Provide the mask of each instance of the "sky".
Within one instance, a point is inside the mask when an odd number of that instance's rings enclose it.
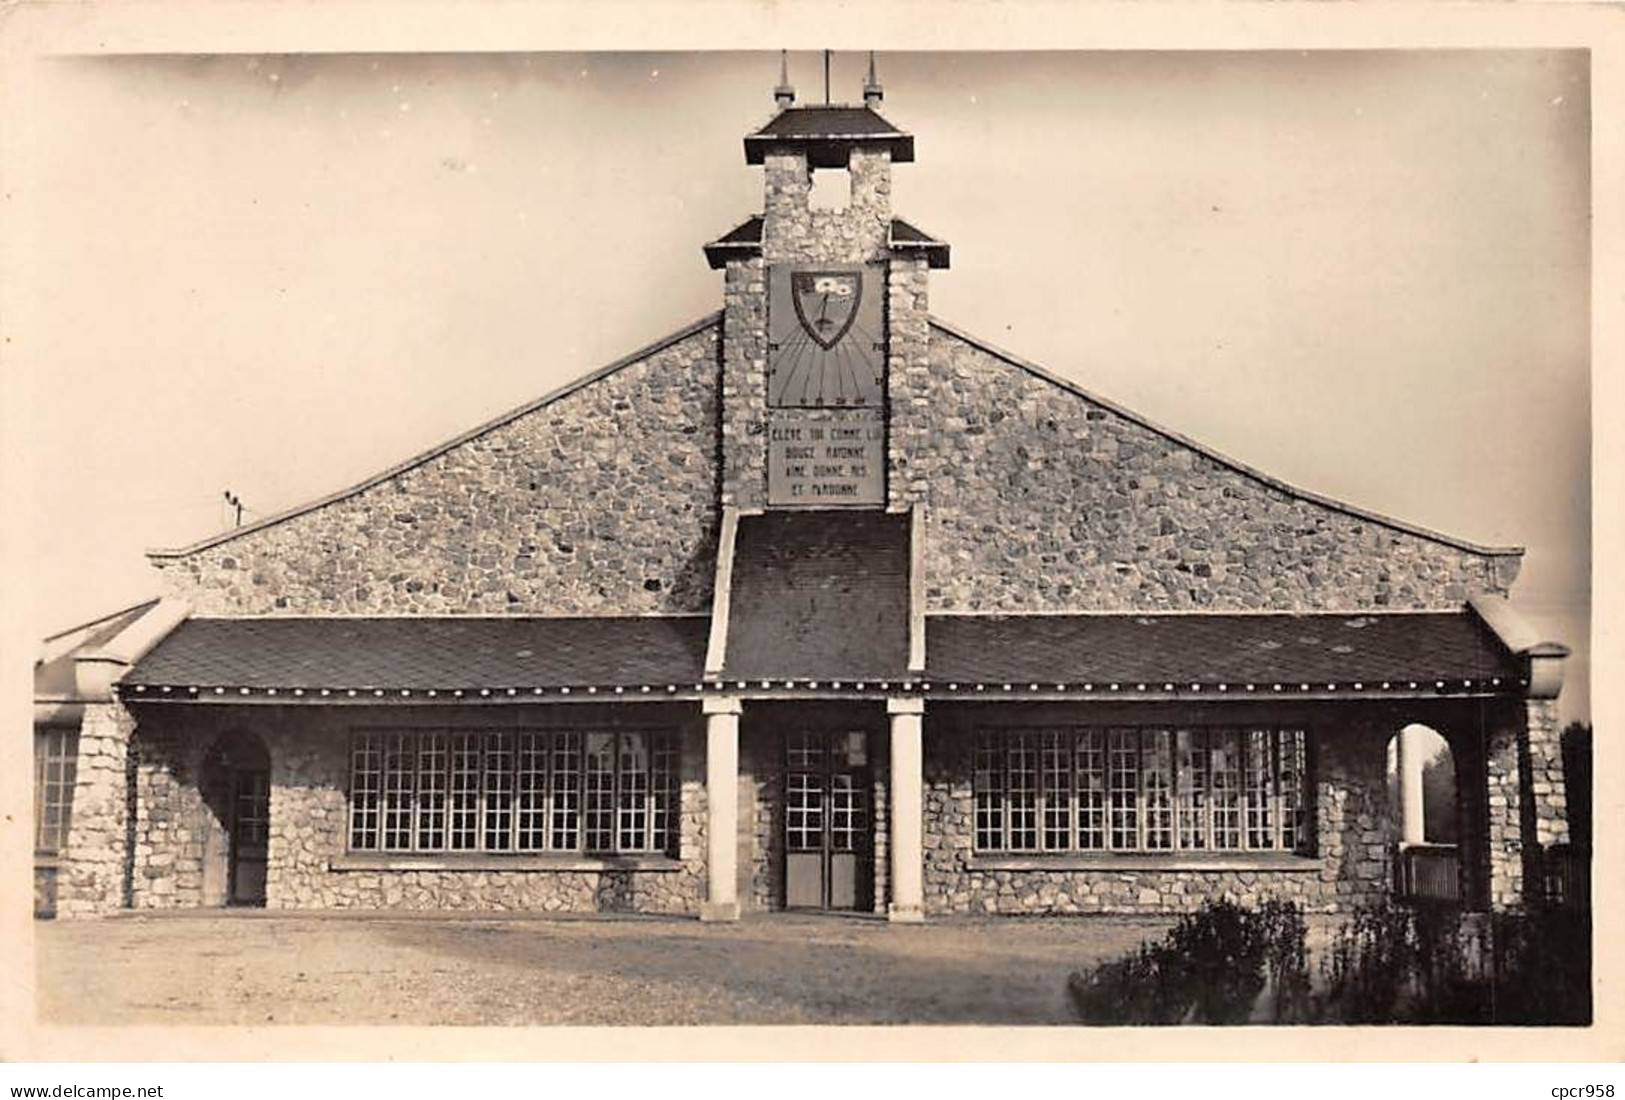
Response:
[[[761,208],[760,171],[745,165],[740,138],[772,116],[775,52],[75,57],[45,63],[49,125],[37,125],[19,183],[27,192],[22,310],[33,496],[26,508],[36,637],[156,593],[144,548],[180,546],[223,528],[223,491],[239,495],[251,520],[345,487],[718,309],[722,277],[707,268],[699,247]],[[916,162],[894,170],[894,211],[953,246],[953,268],[931,275],[934,314],[1288,483],[1476,542],[1529,548],[1513,600],[1543,633],[1576,649],[1561,705],[1565,719],[1589,716],[1590,488],[1588,67],[1581,51],[880,53],[885,116],[916,136]],[[834,55],[832,99],[859,99],[865,56]],[[790,56],[802,102],[823,100],[821,55]]]

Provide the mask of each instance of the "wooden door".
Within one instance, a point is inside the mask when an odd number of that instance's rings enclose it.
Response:
[[[263,769],[237,769],[233,773],[229,900],[231,905],[260,906],[265,905],[268,844],[269,802],[268,772]]]
[[[861,730],[797,730],[787,736],[785,770],[785,907],[854,911],[873,907],[873,850],[870,807],[872,777],[867,748],[868,734]]]

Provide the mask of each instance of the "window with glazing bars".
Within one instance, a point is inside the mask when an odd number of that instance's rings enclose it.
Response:
[[[43,727],[36,729],[34,738],[35,760],[35,852],[39,855],[59,855],[66,844],[70,823],[76,774],[78,729],[70,727]]]
[[[975,848],[982,851],[1301,851],[1307,845],[1308,767],[1304,733],[1292,729],[1178,727],[1170,728],[1070,728],[982,730],[977,737],[973,783]]]
[[[506,731],[360,731],[351,740],[349,848],[356,851],[603,852],[668,852],[676,841],[677,745],[672,732],[646,730],[512,730]]]

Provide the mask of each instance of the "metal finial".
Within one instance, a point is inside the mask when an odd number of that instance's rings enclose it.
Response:
[[[871,108],[878,106],[885,96],[877,76],[874,51],[869,51],[869,62],[868,71],[863,90],[864,103]]]
[[[787,64],[787,50],[781,50],[781,70],[778,84],[774,90],[774,97],[777,104],[781,107],[787,107],[793,104],[795,99],[795,89],[789,84]]]

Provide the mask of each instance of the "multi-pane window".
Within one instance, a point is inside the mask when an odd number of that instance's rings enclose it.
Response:
[[[78,730],[71,727],[40,727],[35,730],[35,850],[38,855],[58,855],[66,845],[70,823],[76,773]]]
[[[1304,732],[1264,728],[1055,728],[982,731],[977,742],[974,775],[975,847],[984,851],[1298,851],[1307,843],[1308,768]]]
[[[359,851],[600,852],[665,852],[676,838],[676,744],[670,732],[648,730],[359,732],[351,748],[350,849]]]

